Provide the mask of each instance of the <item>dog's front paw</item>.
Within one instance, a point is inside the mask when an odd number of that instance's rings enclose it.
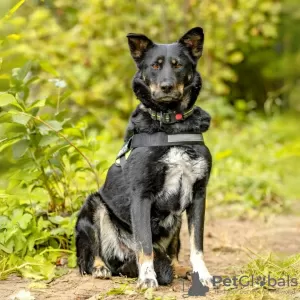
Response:
[[[203,259],[203,253],[201,252],[197,252],[199,253],[192,253],[191,256],[191,261],[193,268],[193,272],[191,275],[193,279],[191,280],[194,280],[194,276],[197,276],[202,284],[202,285],[212,287],[212,281],[213,277],[210,274]],[[196,278],[195,278],[196,280],[198,279]]]
[[[111,271],[105,266],[97,266],[99,267],[94,267],[92,272],[92,276],[96,278],[104,279],[108,279],[112,277]]]
[[[156,288],[158,287],[158,283],[156,278],[156,274],[153,265],[153,263],[149,261],[150,262],[144,262],[144,263],[140,265],[139,272],[139,277],[137,285],[137,287],[142,289],[145,288]]]
[[[138,279],[137,287],[141,289],[150,288],[155,288],[155,290],[158,286],[158,283],[156,279],[154,278],[146,278],[144,279]]]
[[[207,270],[206,271],[208,272],[201,273],[203,274],[198,273],[199,275],[199,279],[201,283],[205,286],[207,286],[211,288],[212,286],[212,280],[213,278]]]

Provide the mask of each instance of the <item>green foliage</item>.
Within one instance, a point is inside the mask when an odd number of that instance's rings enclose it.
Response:
[[[243,99],[256,103],[257,98],[246,95],[252,91],[253,83],[245,78],[243,73],[249,74],[248,58],[261,61],[261,53],[273,53],[280,20],[281,4],[277,1],[269,0],[213,1],[209,0],[199,1],[176,1],[166,0],[163,5],[160,1],[107,1],[79,0],[75,3],[71,0],[49,0],[44,2],[36,1],[29,1],[24,4],[15,17],[9,18],[0,27],[0,34],[8,37],[3,44],[2,56],[6,62],[2,69],[6,72],[28,60],[38,61],[41,72],[46,71],[65,80],[72,91],[72,97],[78,106],[97,115],[99,121],[104,127],[107,120],[127,116],[132,110],[136,103],[132,95],[130,84],[135,67],[128,50],[126,36],[127,32],[143,32],[157,42],[174,42],[190,28],[197,25],[205,27],[205,51],[199,67],[204,79],[204,89],[200,99],[208,99],[217,95],[229,95],[233,89],[234,100]],[[236,83],[241,75],[246,91],[242,96],[236,91]],[[253,62],[252,74],[256,70],[261,73],[266,64],[260,66]],[[241,69],[234,67],[244,62],[248,66]],[[7,85],[7,77],[2,77],[2,87]],[[116,132],[120,138],[123,130],[117,126]],[[257,84],[256,89],[259,94],[265,93]]]
[[[5,174],[7,181],[1,182],[6,185],[0,196],[0,270],[0,277],[5,277],[11,272],[19,272],[24,276],[31,277],[37,279],[55,277],[54,262],[65,253],[71,253],[69,260],[69,266],[75,266],[73,236],[76,214],[86,194],[97,187],[99,173],[105,165],[105,161],[95,160],[93,166],[85,155],[92,155],[100,147],[100,143],[95,143],[93,135],[87,136],[85,123],[81,122],[75,123],[68,118],[66,110],[62,105],[67,90],[61,90],[62,81],[54,81],[59,91],[58,97],[41,99],[36,99],[31,95],[36,83],[41,80],[33,74],[31,63],[27,63],[21,68],[13,69],[10,87],[9,91],[0,95],[0,116],[1,130],[0,147],[2,152],[1,165],[6,165]],[[88,189],[89,176],[91,185]],[[82,181],[85,185],[81,186]]]

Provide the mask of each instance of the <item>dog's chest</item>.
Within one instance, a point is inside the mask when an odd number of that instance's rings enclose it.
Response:
[[[207,170],[207,163],[204,157],[200,156],[196,158],[192,158],[183,148],[176,147],[172,147],[168,152],[161,160],[161,162],[165,163],[167,166],[163,188],[159,194],[160,198],[164,201],[169,201],[176,196],[178,203],[171,203],[175,205],[178,204],[179,212],[183,211],[186,207],[192,200],[193,190],[193,186],[196,181],[201,179],[206,176]]]

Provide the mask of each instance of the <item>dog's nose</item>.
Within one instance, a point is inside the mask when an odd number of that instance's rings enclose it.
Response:
[[[173,85],[169,82],[165,82],[161,83],[161,90],[165,93],[170,93],[173,88]]]

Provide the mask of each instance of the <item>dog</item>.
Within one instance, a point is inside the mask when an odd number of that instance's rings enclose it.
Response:
[[[201,139],[201,134],[210,128],[210,115],[194,105],[202,85],[202,79],[196,69],[197,63],[202,54],[204,39],[203,28],[195,27],[182,36],[177,42],[169,44],[156,44],[144,35],[131,33],[127,35],[130,52],[137,66],[137,70],[132,83],[134,93],[141,102],[131,115],[125,136],[125,145],[118,156],[119,160],[110,167],[104,184],[99,191],[89,196],[79,212],[75,230],[76,238],[77,260],[81,274],[90,274],[98,278],[109,278],[115,275],[122,275],[130,277],[138,277],[138,287],[145,288],[171,284],[173,280],[180,247],[179,237],[182,220],[182,213],[186,210],[190,240],[190,260],[193,272],[198,272],[200,281],[205,285],[209,285],[212,278],[205,264],[203,256],[203,243],[206,191],[212,164],[212,160],[210,152]]]

